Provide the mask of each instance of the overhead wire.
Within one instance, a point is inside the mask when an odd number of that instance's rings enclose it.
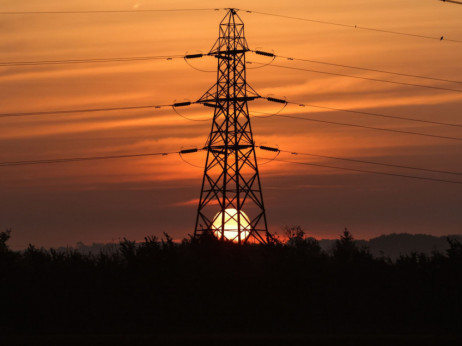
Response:
[[[136,157],[159,156],[166,156],[172,154],[176,154],[180,152],[158,152],[156,153],[150,153],[130,154],[118,155],[96,156],[81,157],[65,158],[59,158],[47,159],[35,160],[13,161],[0,162],[0,167],[11,166],[36,165],[39,164],[62,163],[76,162],[83,161],[106,160],[113,159],[132,158]]]
[[[168,152],[97,156],[54,159],[0,162],[0,166],[13,166],[70,162],[100,160],[166,155],[173,154],[179,154],[182,158],[182,151]],[[280,152],[290,152],[278,150],[276,157],[267,160],[286,162],[296,164],[315,166],[352,171],[400,177],[458,184],[462,184],[461,182],[391,173],[324,165],[313,163],[276,159]],[[77,113],[119,110],[151,108],[160,108],[174,105],[150,105],[146,106],[118,107],[56,111],[13,113],[2,113],[0,117],[35,115],[67,113]],[[50,64],[96,62],[125,61],[175,58],[184,56],[143,57],[117,58],[56,61],[18,62],[15,65]],[[0,12],[0,14],[52,14],[75,13],[104,13],[139,12],[176,11],[186,11],[219,10],[217,9],[177,9],[173,10],[143,10],[101,11],[21,12]],[[391,164],[385,164],[368,161],[305,153],[296,153],[302,155],[307,155],[333,159],[379,165],[400,168],[419,170],[437,173],[442,173],[462,175],[462,173],[404,166]],[[339,123],[321,120],[274,114],[277,116],[349,126],[426,136],[449,139],[462,140],[462,138],[458,138],[426,134],[397,130],[380,128],[351,124]],[[367,78],[363,77],[345,75],[321,71],[310,70],[277,65],[272,66],[321,73],[398,84],[445,90],[462,92],[461,90],[407,83]],[[415,76],[404,74],[336,64],[325,63],[325,64],[393,74],[451,82],[461,83],[456,81],[443,80],[430,77]],[[403,35],[435,39],[441,39],[432,37],[390,31],[378,29],[354,26],[355,28],[368,30],[385,32]],[[353,27],[349,25],[312,20],[253,11],[246,12],[277,16],[343,26]],[[362,114],[372,115],[373,113],[342,110]],[[461,126],[428,121],[421,121],[437,124],[456,126]],[[4,64],[13,64],[14,62],[0,63],[0,66],[9,66]],[[398,117],[394,118],[417,121],[419,120]],[[373,114],[377,116],[393,117],[377,114]],[[456,42],[462,42],[454,40],[446,40]],[[296,59],[304,61],[308,60]],[[255,64],[265,65],[260,63]]]
[[[48,60],[22,61],[12,61],[0,62],[0,67],[19,66],[55,65],[66,64],[102,63],[119,62],[144,61],[155,60],[170,60],[182,58],[192,68],[202,72],[217,72],[214,70],[206,70],[198,68],[189,63],[188,55],[177,55],[147,56],[123,57],[93,58],[83,59]],[[462,84],[462,81],[459,81],[419,75],[408,74],[404,73],[388,71],[357,66],[333,63],[316,60],[301,58],[297,58],[270,53],[271,61],[267,63],[254,63],[257,64],[261,64],[261,66],[248,69],[262,68],[272,64],[276,57],[289,60],[309,62],[331,66],[341,67],[354,69],[381,73],[422,79],[445,82]],[[208,56],[208,54],[200,54],[203,56]],[[251,50],[251,52],[259,52],[257,51]]]
[[[204,167],[202,166],[197,165],[190,162],[183,157],[183,154],[181,150],[179,153],[178,153],[182,161],[187,164],[195,168],[204,169]],[[204,149],[195,149],[194,153],[195,152],[201,151]]]
[[[462,84],[462,81],[433,77],[396,72],[379,69],[369,68],[365,67],[334,63],[316,60],[303,58],[298,58],[280,55],[275,55],[275,57],[289,60],[290,61],[298,61],[307,62],[325,65],[337,67],[340,67],[353,69],[380,73],[408,77],[423,79],[437,81]]]
[[[350,75],[339,73],[323,71],[297,67],[279,65],[275,64],[271,64],[270,67],[275,67],[284,69],[288,69],[302,71],[310,72],[329,75],[339,76],[358,79],[378,82],[394,84],[424,88],[442,90],[455,92],[462,93],[462,90],[457,89],[419,84],[402,82],[389,80]],[[248,64],[257,64],[262,65],[262,63],[257,62],[247,61]]]
[[[117,155],[95,156],[80,157],[47,159],[35,160],[13,161],[0,162],[0,167],[46,164],[65,163],[86,161],[103,160],[117,159],[141,157],[156,156],[166,156],[172,154],[179,154],[181,158],[183,154],[194,153],[205,149],[198,149],[191,149],[168,152],[144,153]],[[395,173],[383,172],[360,169],[342,167],[306,162],[293,161],[284,159],[278,159],[279,152],[275,157],[271,158],[257,157],[260,159],[268,160],[268,162],[277,161],[296,164],[328,168],[350,171],[390,176],[423,180],[456,184],[462,184],[462,182],[454,181],[443,179],[407,175]]]
[[[176,105],[182,105],[175,103],[174,104],[152,105],[131,106],[121,107],[94,108],[86,109],[74,109],[47,111],[29,112],[5,113],[0,113],[0,118],[45,115],[67,114],[78,113],[100,112],[124,110],[151,109],[150,108],[158,109],[161,108],[170,107],[181,117],[191,121],[201,122],[209,120],[207,119],[192,119],[181,114],[176,110]],[[252,116],[255,118],[267,118],[275,116],[302,120],[316,122],[369,129],[399,133],[409,134],[429,137],[461,141],[462,138],[430,134],[410,131],[375,127],[370,126],[339,122],[289,115],[279,114],[286,106],[289,102],[282,100],[284,105],[280,110],[275,113],[258,112],[254,111],[253,113],[268,114],[268,116]],[[382,114],[342,109],[324,106],[299,104],[298,105],[355,113],[374,116],[392,118],[442,125],[455,126],[460,127],[461,125],[422,120],[400,117],[390,116]],[[198,102],[187,102],[187,105],[195,104]]]
[[[86,10],[64,11],[1,11],[0,15],[26,15],[61,14],[87,14],[110,13],[137,13],[160,12],[176,12],[199,11],[218,11],[223,9],[221,8],[185,8],[181,9],[143,9],[121,10]]]
[[[278,114],[277,117],[281,117],[301,120],[315,122],[331,124],[345,126],[375,130],[381,131],[398,133],[415,135],[442,139],[462,141],[462,138],[458,137],[453,137],[440,135],[436,135],[423,133],[404,130],[392,129],[387,128],[375,127],[364,125],[355,124],[339,122],[317,119],[288,115]]]
[[[87,109],[73,109],[49,111],[28,112],[8,113],[0,113],[0,118],[45,115],[69,114],[76,113],[103,112],[110,111],[148,109],[152,108],[156,109],[170,107],[181,117],[191,121],[202,122],[210,120],[208,119],[192,119],[181,114],[176,109],[177,104],[154,105],[149,105],[118,107],[97,108]],[[308,121],[324,123],[361,128],[398,133],[409,134],[429,137],[461,141],[462,138],[430,134],[410,131],[384,128],[332,121],[289,115],[279,114],[286,106],[290,102],[284,101],[284,106],[275,113],[271,113],[254,111],[252,113],[268,114],[268,116],[252,116],[255,118],[267,118],[275,116]],[[324,106],[299,104],[298,105],[355,113],[374,116],[392,118],[442,125],[455,126],[460,127],[461,125],[437,122],[400,117],[390,116],[383,114],[349,110]],[[188,102],[188,105],[198,103],[196,102]]]
[[[184,59],[187,64],[192,68],[197,69],[187,61],[192,57],[199,57],[208,56],[208,54],[187,55],[174,54],[170,55],[148,56],[120,57],[93,58],[81,59],[75,59],[53,60],[42,60],[20,61],[10,61],[0,62],[0,67],[19,66],[53,65],[66,64],[100,63],[121,62],[141,61],[156,60],[163,60]],[[198,69],[199,71],[206,72],[217,72],[215,71],[211,71]]]
[[[172,108],[175,113],[182,118],[183,118],[190,121],[201,122],[209,121],[211,119],[195,119],[185,116],[178,111],[175,106],[176,105],[172,105]]]
[[[19,66],[26,66],[49,65],[72,64],[97,63],[122,62],[138,61],[157,60],[169,60],[183,58],[185,55],[165,55],[163,56],[149,56],[127,57],[120,57],[100,58],[78,59],[52,60],[46,60],[24,61],[12,61],[0,62],[0,67]]]
[[[188,60],[189,60],[185,54],[184,59],[184,60],[188,66],[195,70],[202,72],[212,73],[215,72],[215,73],[218,71],[214,70],[207,70],[195,67],[195,66],[191,64]],[[201,54],[201,57],[206,56],[208,55],[205,55]]]
[[[266,63],[264,63],[260,66],[254,67],[247,67],[247,69],[258,69],[266,67],[270,65],[275,61],[276,57],[277,56],[273,55],[270,61]]]
[[[351,113],[363,115],[377,117],[389,118],[393,119],[409,121],[415,122],[424,123],[435,125],[439,125],[455,127],[462,127],[462,124],[458,124],[442,122],[429,120],[418,119],[406,117],[389,115],[379,113],[362,111],[349,109],[338,108],[318,105],[308,104],[303,104],[303,106],[311,107],[315,108],[331,110]]]
[[[434,125],[446,126],[457,127],[462,127],[462,124],[458,124],[441,122],[411,118],[398,116],[387,115],[379,113],[368,112],[348,109],[337,108],[325,106],[308,104],[300,104],[294,103],[303,107],[310,107],[330,110],[342,112],[346,112],[356,114],[378,117],[390,118],[392,119],[422,123],[426,123]],[[285,107],[284,107],[275,113],[264,112],[260,111],[252,111],[251,113],[254,118],[269,118],[274,116],[282,112]],[[262,116],[254,115],[255,113],[260,114],[264,114],[267,116]]]
[[[273,158],[269,159],[266,161],[262,163],[258,163],[259,166],[265,165],[270,163],[274,161],[281,153],[282,151],[278,149],[280,148],[275,148],[264,146],[256,146],[256,147],[261,149],[270,151],[275,152],[275,156]]]
[[[417,176],[386,172],[374,171],[362,169],[349,168],[336,166],[327,165],[307,162],[294,161],[290,160],[275,158],[274,161],[276,161],[295,164],[302,165],[335,169],[355,172],[372,174],[390,176],[395,177],[399,177],[418,180],[439,182],[462,185],[462,181],[457,181],[444,179],[425,177]],[[269,158],[259,157],[259,159],[267,159]]]
[[[257,111],[251,111],[249,115],[253,116],[251,117],[262,118],[269,118],[275,116],[279,114],[287,107],[288,103],[289,102],[287,102],[283,104],[283,105],[279,110],[273,113]],[[254,114],[266,114],[262,116],[256,115]]]
[[[157,109],[170,107],[181,117],[191,121],[208,121],[208,119],[192,119],[185,116],[179,113],[176,109],[176,107],[183,106],[187,106],[200,103],[198,102],[186,102],[186,104],[180,103],[165,104],[157,105],[146,105],[132,106],[114,107],[98,108],[76,109],[70,109],[46,111],[26,112],[20,112],[0,113],[0,118],[13,117],[33,116],[42,115],[52,115],[63,114],[82,113],[101,112],[112,111],[127,110],[150,109],[152,108]]]
[[[213,11],[225,10],[228,8],[184,8],[180,9],[142,9],[120,10],[94,10],[54,11],[1,11],[0,15],[44,15],[67,14],[95,14],[104,13],[108,14],[127,13],[137,13],[162,12]],[[244,11],[251,14],[253,13],[263,15],[283,18],[316,23],[336,26],[385,33],[433,40],[460,43],[462,43],[461,40],[443,38],[445,36],[432,36],[417,34],[396,31],[355,25],[321,20],[285,15],[258,11],[243,9],[234,9]],[[445,0],[445,2],[458,3],[458,1],[450,0]]]
[[[42,111],[32,112],[0,113],[0,118],[11,117],[36,116],[37,115],[49,115],[64,114],[79,113],[102,112],[110,111],[127,110],[148,109],[152,108],[156,109],[168,107],[172,107],[172,104],[164,104],[162,105],[146,105],[136,106],[114,107],[99,108],[79,109],[53,110],[54,111]]]
[[[332,124],[344,126],[348,126],[362,128],[376,130],[392,132],[399,133],[416,135],[430,137],[445,139],[462,141],[462,138],[458,137],[443,136],[411,131],[403,130],[392,129],[379,127],[374,127],[370,126],[347,123],[330,121],[297,116],[291,115],[275,114],[271,114],[267,117],[254,116],[254,118],[267,118],[273,116],[283,117],[292,119],[296,119],[309,121],[316,122]],[[307,105],[293,102],[289,102],[285,100],[273,98],[274,97],[260,97],[269,101],[280,103],[290,103],[305,107]],[[335,109],[331,108],[325,107],[328,109]],[[334,110],[340,110],[339,108]],[[264,111],[259,113],[265,113]],[[383,116],[381,115],[377,114],[379,116]]]
[[[450,39],[444,38],[443,35],[436,36],[432,36],[417,34],[396,31],[356,25],[314,19],[310,18],[306,18],[272,13],[251,10],[241,9],[241,10],[251,14],[253,13],[263,15],[284,18],[315,23],[335,26],[355,29],[376,32],[405,36],[413,37],[432,40],[440,41],[444,41],[456,43],[462,43],[462,40]]]
[[[462,176],[462,172],[457,172],[453,171],[432,169],[419,167],[386,163],[384,163],[373,161],[354,159],[350,158],[340,157],[310,153],[302,152],[298,152],[286,150],[278,150],[283,153],[288,153],[292,155],[301,155],[322,158],[338,160],[359,163],[363,163],[367,164],[383,166],[388,167],[408,169],[433,173],[438,173],[449,174],[453,175]]]

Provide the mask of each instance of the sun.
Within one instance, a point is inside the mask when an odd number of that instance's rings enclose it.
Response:
[[[239,232],[240,234],[240,240],[241,242],[246,240],[250,233],[250,221],[248,217],[242,210],[238,212],[235,208],[227,208],[224,212],[220,212],[215,215],[212,227],[214,234],[217,238],[231,241],[235,242],[239,242]],[[238,218],[240,218],[240,231],[238,225]],[[224,230],[223,227],[223,217],[224,215]]]

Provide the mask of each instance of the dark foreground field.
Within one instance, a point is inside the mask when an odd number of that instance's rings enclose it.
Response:
[[[387,346],[417,346],[438,345],[445,346],[460,345],[462,341],[461,336],[447,335],[333,335],[323,335],[315,334],[309,335],[293,334],[250,334],[244,335],[236,334],[181,335],[135,335],[131,334],[125,335],[74,335],[10,336],[4,339],[5,345],[22,346],[36,345],[40,346],[57,345],[67,345],[71,346],[84,345],[92,346],[96,345],[127,346],[164,345],[168,346],[179,345],[183,346],[196,345],[214,345],[233,346],[237,345],[250,346],[289,346],[302,345],[325,346],[337,345],[354,346],[370,345]]]
[[[113,252],[85,255],[74,251],[62,252],[39,250],[32,247],[21,253],[10,251],[6,243],[7,237],[4,232],[0,244],[0,334],[4,344],[20,345],[251,345],[456,345],[462,341],[462,245],[453,239],[446,254],[413,254],[399,258],[396,262],[372,257],[366,249],[357,248],[347,232],[337,241],[330,256],[323,252],[315,240],[303,238],[303,234],[293,232],[289,243],[283,244],[237,246],[207,238],[175,244],[168,237],[161,241],[151,237],[141,244],[125,241]]]

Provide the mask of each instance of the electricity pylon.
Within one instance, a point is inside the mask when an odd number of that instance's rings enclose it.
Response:
[[[219,37],[208,55],[214,56],[218,59],[217,82],[197,102],[214,108],[214,115],[210,134],[205,147],[207,154],[194,234],[198,237],[205,233],[213,234],[220,239],[240,243],[267,243],[271,237],[268,230],[256,155],[247,102],[260,97],[246,82],[246,71],[245,54],[249,49],[244,34],[244,24],[233,8],[229,10],[219,26]]]

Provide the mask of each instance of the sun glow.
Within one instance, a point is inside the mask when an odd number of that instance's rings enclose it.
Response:
[[[214,220],[212,227],[215,236],[220,239],[224,238],[225,240],[229,240],[235,242],[239,242],[239,237],[241,242],[245,240],[249,236],[250,232],[250,221],[248,217],[242,210],[238,212],[237,210],[232,208],[227,208],[224,212],[220,212],[215,215]],[[223,216],[224,218],[224,228],[223,225]],[[239,221],[240,223],[240,229],[239,226]]]

